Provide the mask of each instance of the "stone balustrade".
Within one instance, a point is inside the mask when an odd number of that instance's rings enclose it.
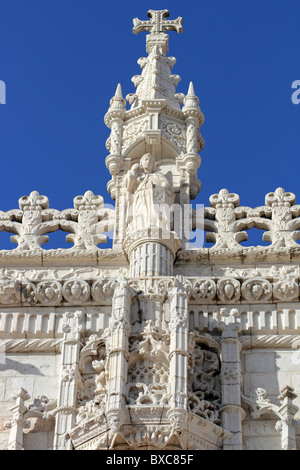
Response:
[[[74,244],[72,250],[85,252],[104,250],[103,244],[99,249],[99,244],[107,243],[107,233],[112,233],[117,223],[114,209],[105,207],[102,196],[94,195],[91,191],[87,191],[84,196],[78,196],[74,198],[74,208],[61,211],[49,208],[49,199],[45,196],[41,196],[36,190],[29,195],[19,198],[19,209],[4,212],[0,210],[0,231],[12,233],[11,241],[17,244],[16,250],[1,250],[1,252],[8,251],[27,253],[35,253],[43,250],[43,245],[52,239],[50,233],[61,231],[67,232],[66,241]],[[299,248],[300,230],[300,205],[295,204],[296,196],[292,193],[286,192],[281,188],[277,188],[274,192],[268,193],[265,199],[265,205],[255,208],[240,206],[240,200],[239,196],[224,189],[210,197],[210,207],[204,207],[204,219],[194,210],[192,216],[192,226],[193,230],[201,227],[206,233],[206,241],[214,244],[208,250],[213,254],[217,252],[230,251],[239,254],[246,246],[240,244],[248,239],[248,233],[254,228],[263,230],[262,240],[271,243],[267,246],[246,247],[248,248],[272,248],[272,250],[293,249]]]

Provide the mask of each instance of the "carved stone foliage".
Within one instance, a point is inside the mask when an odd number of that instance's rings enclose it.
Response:
[[[210,279],[204,278],[203,279],[199,278],[188,285],[188,290],[190,301],[197,302],[207,302],[211,301],[215,299],[216,293],[216,285],[214,281]]]
[[[218,354],[219,345],[212,340],[209,340],[208,337],[202,338],[194,334],[190,347],[190,354],[188,366],[188,394],[189,398],[188,403],[189,410],[193,413],[215,424],[220,424],[219,414],[219,410],[221,406],[221,398],[219,376],[220,378],[220,360]]]
[[[217,284],[217,288],[218,296],[221,301],[225,303],[232,302],[239,300],[240,296],[240,285],[239,281],[233,278],[228,277],[224,277],[224,278],[219,280]]]
[[[147,116],[146,118],[140,118],[139,120],[132,122],[129,121],[128,123],[124,125],[123,133],[122,148],[122,153],[126,152],[129,147],[143,137],[143,132],[147,129],[149,120]]]
[[[17,249],[21,251],[34,250],[40,250],[42,245],[48,241],[49,237],[44,234],[59,230],[59,211],[53,209],[49,209],[49,202],[47,196],[41,196],[37,191],[33,191],[29,196],[24,196],[19,199],[19,210],[11,210],[4,214],[0,215],[0,221],[2,228],[8,232],[15,234],[11,237],[11,241],[18,244]]]
[[[291,301],[299,298],[299,283],[292,269],[288,267],[283,267],[279,272],[278,280],[274,282],[273,290],[275,298],[282,301]],[[276,274],[275,275],[277,278]]]
[[[114,294],[114,290],[116,283],[114,280],[110,279],[111,280],[105,279],[99,279],[93,283],[91,290],[92,297],[96,302],[100,302],[104,305],[109,304],[111,304],[113,295]]]
[[[27,277],[17,274],[11,277],[5,274],[0,279],[0,304],[7,305],[28,304],[33,305],[37,304],[48,305],[58,305],[66,302],[75,305],[81,305],[87,303],[106,305],[111,305],[115,287],[117,284],[115,279],[100,277],[97,281],[81,279],[80,277],[71,278],[65,281],[51,279],[40,282],[30,282]],[[40,276],[32,276],[38,279]]]
[[[168,336],[153,326],[152,321],[148,321],[143,331],[141,336],[137,338],[133,337],[130,342],[130,355],[128,367],[127,403],[131,405],[166,405],[168,401],[169,367],[168,352]]]
[[[9,305],[19,303],[21,298],[21,283],[16,279],[11,278],[7,276],[2,277],[4,278],[0,278],[0,301],[2,304]]]
[[[78,425],[83,425],[90,420],[100,416],[104,414],[107,395],[108,366],[106,337],[91,336],[81,351],[80,355],[79,368],[81,376],[78,393],[77,394],[78,412],[76,420]]]
[[[278,188],[273,192],[267,194],[265,200],[265,206],[254,208],[239,206],[239,196],[224,189],[210,197],[210,208],[205,208],[204,213],[204,229],[209,232],[206,235],[207,241],[216,243],[211,250],[228,249],[241,250],[240,242],[248,240],[248,236],[245,230],[249,230],[254,227],[260,229],[267,230],[263,235],[263,241],[271,242],[272,249],[289,248],[296,248],[300,246],[297,242],[300,238],[300,205],[295,205],[295,194],[287,192],[282,188]],[[194,228],[197,228],[196,214],[195,212],[194,223]]]
[[[267,194],[265,200],[265,206],[259,207],[253,210],[250,215],[253,219],[255,227],[267,230],[263,236],[263,240],[271,242],[273,247],[279,248],[280,247],[299,247],[299,245],[295,242],[300,239],[300,234],[299,230],[300,226],[300,206],[295,204],[296,197],[293,193],[287,192],[282,188],[278,188],[273,192]]]
[[[10,240],[18,245],[16,250],[22,252],[37,251],[41,250],[41,246],[49,241],[49,237],[45,234],[60,230],[71,232],[67,237],[67,242],[73,242],[76,249],[95,250],[99,243],[106,243],[107,237],[102,233],[113,230],[114,222],[114,209],[105,209],[102,196],[95,196],[91,191],[87,191],[84,196],[77,196],[74,200],[74,209],[67,209],[61,212],[55,209],[49,209],[49,201],[47,197],[40,195],[37,191],[33,191],[29,196],[24,196],[19,199],[19,210],[11,210],[5,213],[0,210],[0,229],[14,234]]]
[[[221,249],[226,248],[237,249],[241,249],[239,243],[243,241],[247,240],[247,233],[243,230],[251,228],[251,221],[246,218],[251,210],[249,207],[240,207],[240,200],[238,195],[234,193],[229,193],[228,189],[223,189],[217,194],[215,194],[210,197],[210,208],[205,208],[204,218],[205,216],[204,227],[208,232],[206,236],[207,241],[216,243],[212,249]]]
[[[61,285],[59,282],[55,281],[47,281],[45,282],[39,283],[37,287],[37,300],[38,300],[42,303],[48,305],[53,305],[58,304],[61,302],[62,298],[62,290]]]
[[[272,296],[272,286],[270,282],[264,279],[259,278],[255,278],[247,281],[243,283],[242,288],[241,288],[244,299],[250,302],[261,302],[270,300]]]
[[[239,302],[244,303],[271,303],[273,298],[282,302],[296,301],[299,297],[299,272],[293,267],[282,267],[278,272],[269,268],[266,279],[256,270],[252,270],[248,277],[248,269],[241,272],[230,270],[216,272],[219,277],[186,278],[184,284],[190,304],[206,304]],[[99,276],[97,280],[71,276],[76,274],[75,270],[70,270],[69,279],[50,279],[39,282],[35,281],[44,277],[44,271],[40,273],[31,271],[25,274],[21,271],[4,270],[0,276],[0,304],[5,305],[56,305],[68,303],[74,305],[111,305],[115,288],[118,284],[118,278]],[[130,284],[135,291],[146,292],[154,296],[158,294],[167,297],[174,286],[174,277],[159,278],[153,285],[146,285],[144,280],[131,279]],[[233,274],[223,276],[223,272]],[[54,277],[59,277],[54,273]]]
[[[161,124],[162,130],[163,135],[171,142],[176,145],[181,152],[185,153],[186,149],[186,129],[184,125],[176,123],[177,122],[171,122],[166,120],[162,120]]]
[[[69,280],[64,284],[63,289],[63,295],[66,300],[71,303],[76,304],[81,303],[87,301],[90,297],[90,287],[88,283],[86,281],[78,279],[73,279],[75,280]]]
[[[74,242],[74,248],[94,250],[99,243],[106,243],[107,238],[103,233],[112,229],[114,222],[113,218],[114,212],[112,209],[105,209],[103,198],[102,196],[94,195],[92,191],[88,191],[82,196],[77,196],[74,200],[74,209],[68,209],[63,211],[60,216],[60,227],[62,230],[71,232],[67,237],[67,242]]]

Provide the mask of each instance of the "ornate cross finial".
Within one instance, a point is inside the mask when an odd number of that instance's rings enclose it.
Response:
[[[150,20],[139,20],[138,18],[134,18],[133,21],[134,26],[133,29],[133,33],[137,34],[142,31],[150,32],[150,34],[157,34],[162,33],[166,31],[176,31],[180,34],[183,30],[182,26],[183,20],[180,16],[175,20],[166,20],[167,17],[169,17],[169,11],[165,9],[166,10],[149,10],[147,14]]]

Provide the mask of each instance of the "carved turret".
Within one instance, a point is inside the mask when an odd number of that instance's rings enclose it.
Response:
[[[106,159],[106,164],[112,176],[112,180],[108,184],[108,189],[116,203],[116,220],[114,248],[124,247],[129,256],[132,250],[128,240],[130,222],[130,236],[139,239],[141,234],[133,234],[133,225],[128,217],[129,207],[136,197],[135,191],[140,191],[141,187],[136,183],[134,190],[128,190],[127,179],[141,178],[143,172],[135,175],[136,169],[140,167],[141,158],[146,154],[152,154],[157,169],[149,179],[155,179],[154,174],[161,174],[168,182],[165,187],[169,186],[170,195],[165,199],[166,191],[160,202],[169,207],[169,232],[176,231],[171,237],[172,243],[163,243],[171,250],[173,259],[180,246],[187,248],[189,235],[181,230],[188,225],[189,211],[185,209],[189,206],[190,200],[195,198],[201,189],[201,184],[197,177],[197,171],[202,161],[198,153],[205,147],[199,128],[205,120],[199,106],[199,101],[191,82],[187,95],[175,91],[180,79],[179,75],[171,73],[176,61],[175,57],[167,57],[168,47],[168,31],[182,32],[182,18],[168,20],[169,10],[149,10],[148,15],[150,19],[145,21],[135,18],[133,32],[137,34],[142,31],[148,32],[147,39],[147,57],[139,58],[138,63],[142,70],[141,75],[135,75],[132,80],[136,88],[135,93],[129,93],[126,98],[131,108],[126,110],[120,85],[110,103],[110,107],[104,121],[112,131],[107,143],[110,154]],[[149,213],[149,203],[158,204],[157,200],[150,191],[145,197],[143,214]],[[172,227],[174,204],[177,208],[177,217],[180,212],[179,229]],[[154,224],[158,224],[161,219],[158,215]],[[154,189],[157,183],[153,183]]]

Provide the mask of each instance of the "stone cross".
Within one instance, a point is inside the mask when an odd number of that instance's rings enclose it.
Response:
[[[183,20],[180,16],[175,20],[166,20],[167,17],[169,17],[169,11],[165,9],[166,10],[149,10],[147,14],[150,20],[139,20],[138,18],[134,18],[133,21],[134,26],[133,29],[133,33],[137,34],[142,31],[150,32],[150,34],[157,34],[162,33],[166,31],[176,31],[180,34],[183,30],[182,26]]]

